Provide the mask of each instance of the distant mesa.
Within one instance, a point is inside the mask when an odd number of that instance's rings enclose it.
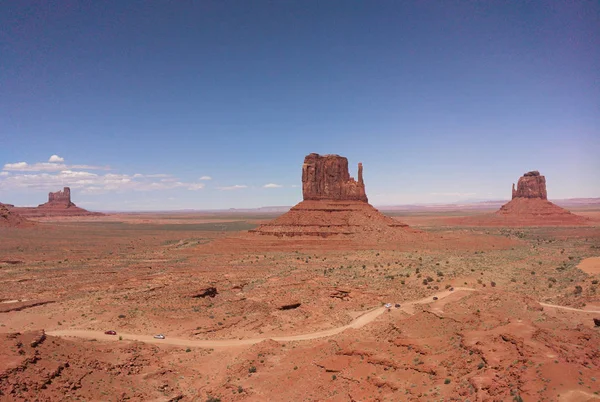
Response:
[[[303,201],[293,207],[286,213],[272,221],[262,225],[250,232],[262,235],[271,235],[279,237],[314,236],[326,237],[335,236],[350,236],[363,235],[386,236],[400,232],[399,228],[407,228],[407,225],[382,214],[368,203],[363,176],[363,168],[361,163],[358,164],[358,181],[350,177],[347,158],[337,155],[322,155],[311,153],[305,157],[302,167],[302,181]]]
[[[518,180],[516,191],[513,183],[512,200],[503,206],[495,214],[505,217],[520,220],[524,223],[547,225],[581,224],[587,222],[586,218],[573,214],[567,210],[558,206],[547,200],[546,179],[537,171],[531,171],[526,173]]]
[[[19,214],[14,212],[9,209],[12,205],[8,204],[4,204],[0,203],[0,227],[25,227],[33,225],[33,223],[24,218]]]
[[[50,192],[48,196],[48,202],[41,204],[36,208],[28,207],[17,207],[11,206],[11,211],[19,214],[25,217],[46,217],[50,216],[54,217],[63,216],[99,216],[104,215],[101,213],[91,212],[76,206],[71,200],[71,191],[69,187],[64,187],[62,191]]]
[[[64,208],[77,207],[71,200],[71,193],[69,187],[64,187],[62,191],[50,192],[48,196],[48,202],[37,206],[40,208]]]
[[[451,223],[482,226],[553,226],[576,225],[584,225],[588,222],[587,218],[573,214],[567,210],[556,205],[547,199],[546,180],[538,171],[531,171],[526,173],[518,180],[517,187],[513,184],[512,189],[512,200],[501,206],[499,210],[492,214],[463,218],[455,218],[447,220]]]

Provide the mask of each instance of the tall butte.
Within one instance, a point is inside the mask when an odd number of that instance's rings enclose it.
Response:
[[[48,202],[43,204],[39,205],[39,208],[66,208],[77,207],[71,200],[71,193],[69,187],[64,187],[62,191],[54,192],[50,192],[48,195]]]
[[[351,236],[363,234],[385,235],[397,232],[406,225],[382,214],[368,203],[363,176],[363,165],[358,163],[358,181],[351,177],[348,170],[348,159],[338,155],[322,155],[311,153],[305,157],[302,169],[302,181],[303,201],[291,208],[288,212],[272,221],[262,225],[251,232],[263,235],[272,235],[280,237],[289,236],[319,236],[323,237],[336,236]]]
[[[547,200],[546,179],[537,171],[531,171],[524,174],[518,181],[516,190],[513,182],[512,189],[512,200],[501,207],[496,213],[497,216],[520,223],[524,225],[548,225],[581,224],[586,223],[587,219],[583,217],[576,215],[558,206]]]

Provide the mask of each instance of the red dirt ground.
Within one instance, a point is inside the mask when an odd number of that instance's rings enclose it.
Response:
[[[206,401],[323,400],[336,401],[437,400],[504,401],[521,400],[592,401],[600,394],[600,335],[592,320],[600,309],[599,274],[578,269],[600,253],[600,226],[594,222],[582,227],[479,228],[449,227],[441,224],[447,217],[403,217],[399,220],[421,225],[417,229],[397,228],[403,234],[395,238],[339,236],[282,237],[242,232],[257,216],[171,215],[144,215],[43,219],[32,229],[0,228],[0,400]],[[389,302],[401,304],[363,326],[323,338],[300,341],[265,341],[252,345],[208,348],[195,346],[197,341],[248,340],[335,331]],[[160,332],[170,339],[190,340],[189,346],[119,340],[119,334],[147,337]],[[117,336],[100,335],[96,340],[73,337],[41,336],[41,330],[51,333],[116,330]],[[409,307],[408,302],[425,298],[432,302]],[[432,296],[445,291],[451,295],[434,302]],[[477,292],[458,291],[460,287],[476,288]]]

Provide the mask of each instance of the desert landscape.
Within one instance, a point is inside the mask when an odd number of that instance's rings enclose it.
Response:
[[[600,1],[431,1],[205,0],[201,1],[4,1],[0,10],[0,402],[600,402]]]
[[[360,164],[357,182],[349,174],[346,157],[309,154],[302,167],[303,201],[283,214],[262,212],[106,214],[60,212],[54,205],[49,213],[3,205],[0,233],[0,400],[173,401],[388,401],[466,401],[591,401],[600,399],[600,257],[600,209],[583,206],[572,214],[548,202],[544,178],[536,172],[524,175],[510,203],[534,201],[534,209],[520,208],[517,219],[504,226],[494,217],[499,213],[446,211],[384,215],[369,204]],[[549,203],[552,209],[540,218],[538,205]],[[73,204],[62,192],[61,206]]]

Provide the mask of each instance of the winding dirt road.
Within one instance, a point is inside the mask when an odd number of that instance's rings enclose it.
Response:
[[[79,338],[115,341],[119,339],[137,341],[147,343],[191,347],[214,348],[227,348],[251,345],[267,340],[272,340],[282,342],[310,340],[332,336],[351,328],[358,329],[372,322],[386,311],[386,307],[379,307],[361,315],[348,324],[343,326],[326,330],[304,334],[285,336],[275,336],[245,339],[209,340],[196,340],[177,338],[156,339],[150,335],[144,335],[120,333],[116,336],[112,335],[107,335],[100,331],[86,330],[74,330],[68,329],[47,332],[47,335],[63,337],[75,337]],[[454,291],[447,290],[419,300],[403,303],[401,308],[391,310],[391,312],[401,311],[413,315],[415,305],[434,303],[433,296],[441,300],[451,295],[462,293],[478,291],[472,288],[456,287]],[[598,310],[582,310],[569,307],[540,303],[544,307],[587,313],[600,313]]]

